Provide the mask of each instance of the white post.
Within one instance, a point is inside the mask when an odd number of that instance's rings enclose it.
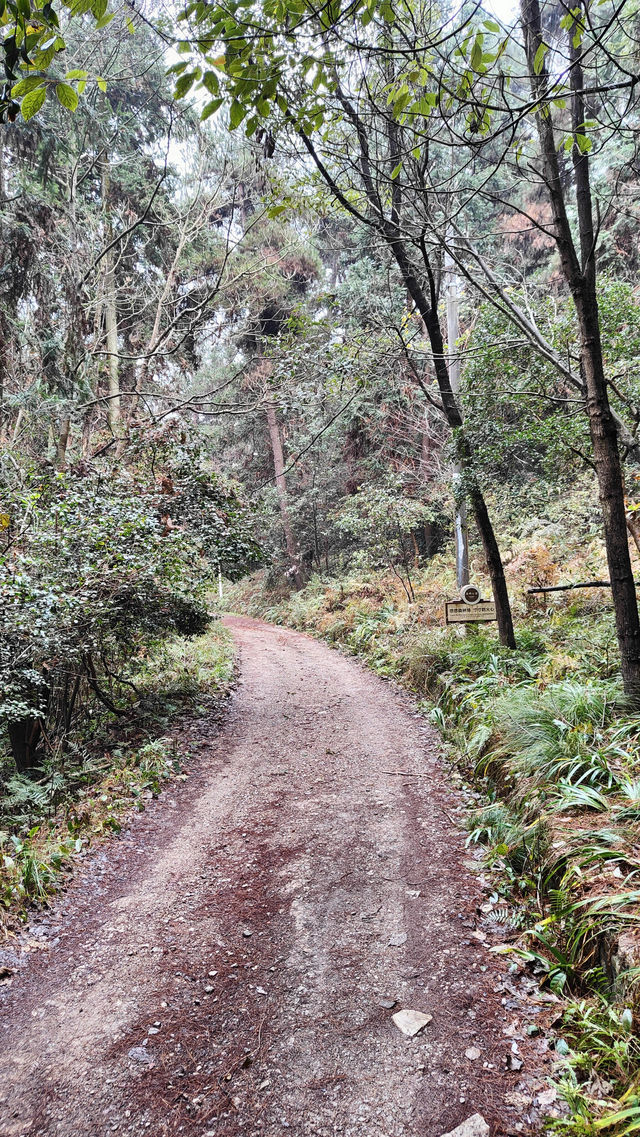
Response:
[[[460,333],[459,326],[459,305],[458,276],[454,260],[446,250],[445,258],[447,329],[448,347],[448,365],[451,387],[455,394],[459,393],[461,369],[457,346]],[[456,511],[455,522],[456,570],[457,583],[459,588],[469,583],[469,566],[468,533],[466,501],[461,500]],[[461,490],[462,468],[456,463],[454,470],[454,492],[457,496]],[[448,238],[452,239],[451,231]]]
[[[219,600],[222,601],[223,597],[222,574],[220,564],[218,567],[218,586]]]

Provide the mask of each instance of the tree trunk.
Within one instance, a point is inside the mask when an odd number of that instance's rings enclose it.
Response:
[[[424,272],[415,268],[405,242],[401,225],[402,198],[399,184],[390,173],[386,188],[391,190],[391,217],[386,217],[375,185],[366,128],[347,98],[337,89],[343,108],[356,129],[359,151],[359,166],[363,188],[372,214],[368,218],[353,206],[317,153],[309,136],[300,128],[298,133],[323,178],[338,201],[363,223],[371,226],[385,242],[395,258],[403,283],[415,305],[428,334],[441,403],[441,410],[456,439],[457,450],[463,473],[463,488],[471,500],[483,545],[491,578],[501,643],[512,648],[516,646],[513,622],[505,576],[498,545],[484,498],[475,480],[472,448],[464,435],[462,414],[451,384],[438,312],[438,298],[432,271],[424,244],[421,249],[424,261]],[[390,140],[390,153],[396,154],[397,147],[393,136]],[[423,284],[426,276],[429,285]]]
[[[8,732],[12,755],[19,773],[26,773],[37,768],[35,753],[37,745],[41,735],[41,721],[32,717],[8,723]]]
[[[435,288],[431,279],[431,301],[428,300],[407,255],[404,245],[397,240],[390,241],[403,279],[422,318],[429,338],[434,366],[445,417],[454,434],[463,490],[470,502],[484,551],[495,603],[500,643],[512,649],[516,647],[514,627],[505,575],[498,544],[484,497],[475,477],[472,446],[464,433],[462,414],[455,394],[452,388],[444,350],[444,342],[436,304]]]
[[[56,467],[58,471],[64,471],[66,464],[66,455],[69,441],[71,426],[71,421],[70,414],[66,413],[62,419],[58,441],[57,452]]]
[[[640,553],[640,515],[636,510],[632,513],[627,515],[626,520],[627,528],[639,553]]]
[[[266,413],[273,458],[275,479],[280,513],[285,537],[286,552],[290,567],[290,572],[298,590],[303,587],[303,582],[295,540],[288,510],[286,481],[284,473],[284,460],[281,434],[276,415],[274,403],[268,402],[266,406]]]
[[[532,95],[537,105],[536,117],[545,182],[554,219],[555,239],[563,272],[572,294],[580,331],[580,360],[591,439],[597,476],[623,681],[625,693],[637,706],[640,701],[640,622],[627,534],[623,481],[616,426],[609,402],[603,362],[596,285],[596,252],[597,236],[593,216],[589,155],[578,143],[587,117],[580,49],[574,45],[572,31],[567,34],[569,44],[572,130],[574,139],[572,152],[579,237],[579,256],[568,216],[565,185],[561,174],[549,93],[549,76],[545,61],[537,67],[538,52],[544,42],[539,0],[521,0],[521,18]]]
[[[636,703],[640,703],[640,624],[635,584],[628,541],[623,479],[616,428],[610,409],[602,356],[597,300],[594,291],[593,295],[579,298],[577,302],[581,337],[581,360],[586,390],[590,432],[598,481],[605,543],[625,693]]]
[[[104,266],[103,285],[103,306],[107,359],[108,390],[107,413],[107,421],[112,432],[116,433],[121,419],[120,396],[117,313],[114,252],[111,248],[103,259]],[[109,200],[110,192],[110,173],[108,156],[104,152],[102,160],[102,200],[105,244],[108,246],[113,237]]]

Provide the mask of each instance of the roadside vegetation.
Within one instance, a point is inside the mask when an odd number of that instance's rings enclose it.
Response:
[[[134,671],[136,690],[116,718],[96,700],[87,710],[82,728],[75,732],[72,745],[59,744],[47,752],[36,771],[17,772],[10,755],[6,754],[0,768],[0,937],[15,935],[33,907],[44,904],[67,883],[76,863],[103,841],[120,833],[133,813],[144,810],[170,780],[186,781],[195,752],[185,726],[198,720],[217,723],[234,679],[234,654],[230,633],[216,620],[208,630],[195,638],[173,637]]]

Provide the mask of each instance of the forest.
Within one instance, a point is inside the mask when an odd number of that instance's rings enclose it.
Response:
[[[640,502],[640,8],[636,0],[461,0],[325,0],[197,0],[183,8],[147,0],[0,0],[4,76],[0,96],[0,979],[15,986],[13,952],[91,858],[191,783],[190,723],[224,721],[231,691],[244,680],[233,637],[254,619],[309,635],[408,695],[439,751],[464,836],[460,862],[470,863],[483,891],[475,934],[494,954],[487,961],[538,992],[543,1014],[514,1037],[545,1066],[537,1096],[526,1078],[510,1090],[518,1117],[453,1134],[548,1133],[621,1137],[640,1131]],[[253,1133],[253,1121],[219,1112],[216,1133]],[[469,584],[466,624],[447,622]],[[445,1133],[406,1125],[388,1134]],[[522,1070],[517,1040],[508,1070]],[[357,1132],[384,1137],[372,1120]]]

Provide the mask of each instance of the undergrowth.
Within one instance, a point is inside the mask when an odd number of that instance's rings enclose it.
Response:
[[[210,713],[228,691],[235,671],[231,635],[217,622],[203,635],[194,639],[175,639],[158,655],[141,665],[128,713],[117,721],[103,713],[88,718],[82,738],[72,746],[58,747],[46,755],[39,778],[17,774],[8,753],[2,757],[0,767],[0,934],[17,920],[22,922],[33,904],[42,904],[65,884],[76,860],[96,841],[120,832],[130,811],[144,810],[147,802],[158,794],[169,779],[185,779],[183,764],[190,754],[177,736],[181,716]]]
[[[622,1137],[640,1131],[640,1000],[636,981],[640,968],[640,716],[626,712],[620,688],[612,615],[587,597],[529,609],[520,601],[516,652],[500,647],[493,628],[468,630],[440,628],[443,592],[456,593],[440,566],[430,567],[417,587],[417,603],[408,606],[391,578],[350,576],[341,580],[313,578],[304,590],[274,602],[257,578],[231,591],[228,606],[311,633],[364,659],[379,675],[396,678],[416,694],[424,711],[442,736],[444,749],[470,788],[478,806],[467,816],[468,846],[483,850],[483,870],[494,905],[509,933],[495,946],[561,1000],[561,1021],[556,1025],[557,1092],[567,1111],[553,1110],[548,1125],[553,1133]]]

